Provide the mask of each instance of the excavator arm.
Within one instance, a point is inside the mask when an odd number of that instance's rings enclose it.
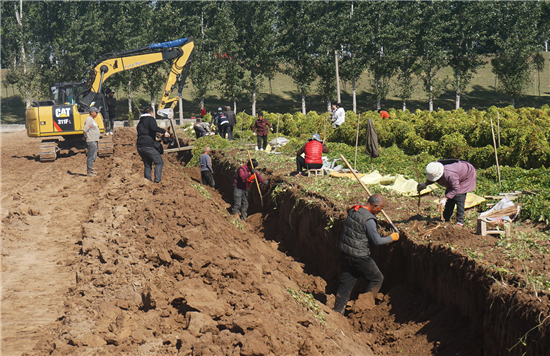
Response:
[[[159,108],[163,109],[167,103],[177,100],[178,98],[169,99],[174,85],[178,79],[181,79],[178,94],[180,96],[191,60],[194,47],[194,41],[193,36],[172,41],[153,44],[143,47],[118,53],[113,53],[107,54],[93,64],[84,90],[77,95],[77,102],[84,110],[90,107],[97,98],[102,89],[103,83],[112,75],[124,71],[167,60],[174,59],[163,92],[163,94]],[[180,78],[184,68],[187,68],[184,77]]]

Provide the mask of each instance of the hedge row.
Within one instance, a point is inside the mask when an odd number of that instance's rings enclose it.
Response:
[[[471,110],[467,113],[462,109],[450,111],[439,110],[432,112],[418,110],[414,113],[390,110],[391,119],[381,119],[376,111],[369,111],[360,114],[359,129],[359,146],[365,143],[367,121],[372,118],[378,135],[379,145],[383,147],[390,147],[395,144],[408,155],[429,154],[439,158],[457,158],[467,160],[477,168],[486,168],[494,165],[495,161],[490,119],[492,119],[496,143],[500,139],[498,150],[499,164],[514,167],[529,168],[550,167],[550,147],[548,141],[550,130],[550,107],[546,105],[539,109],[531,108],[516,109],[512,107],[502,108],[491,107],[486,111]],[[279,133],[288,137],[304,138],[316,132],[331,142],[339,142],[354,146],[356,141],[357,115],[349,110],[346,114],[346,122],[336,130],[331,127],[329,113],[319,115],[315,112],[288,114],[263,113],[267,120],[276,128],[279,121]],[[236,131],[244,137],[249,137],[256,118],[239,112]]]

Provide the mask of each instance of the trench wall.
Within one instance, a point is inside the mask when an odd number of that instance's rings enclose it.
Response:
[[[550,314],[544,305],[506,283],[499,282],[500,277],[471,259],[453,251],[444,245],[420,244],[404,236],[399,242],[373,249],[372,255],[385,277],[382,293],[399,284],[412,283],[438,303],[457,306],[463,315],[469,318],[473,331],[482,335],[484,355],[498,356],[503,355],[550,355],[549,319],[542,323],[545,316]],[[305,265],[304,270],[308,273],[320,276],[327,282],[326,294],[335,294],[339,282],[338,243],[347,212],[336,211],[317,197],[300,194],[291,189],[272,194],[274,187],[284,182],[284,178],[275,178],[262,187],[264,206],[260,205],[259,195],[255,192],[251,194],[249,214],[260,212],[276,220],[277,231],[269,231],[269,237],[277,240],[284,251]],[[227,201],[231,203],[233,177],[238,166],[214,164],[216,188],[220,190]]]

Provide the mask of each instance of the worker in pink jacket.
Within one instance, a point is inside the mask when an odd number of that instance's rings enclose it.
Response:
[[[436,182],[446,188],[445,197],[441,200],[439,204],[444,206],[443,216],[446,222],[450,221],[450,217],[452,216],[455,206],[457,207],[457,226],[464,226],[464,213],[466,193],[474,191],[476,187],[477,174],[473,165],[466,161],[455,159],[443,159],[429,163],[426,168],[426,182],[418,185],[417,189],[419,192],[424,189],[430,184]]]

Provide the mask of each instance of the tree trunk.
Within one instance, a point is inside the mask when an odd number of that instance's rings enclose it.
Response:
[[[327,101],[327,112],[331,113],[329,112],[331,112],[331,105],[332,107],[331,102],[331,101],[329,98]]]
[[[456,89],[455,108],[457,111],[460,107],[461,89],[461,82],[460,84],[461,78],[461,71],[460,64],[457,68],[456,79],[457,86]]]
[[[252,116],[256,117],[256,88],[254,88],[252,94]]]
[[[150,104],[153,109],[154,112],[155,110],[155,101],[154,96],[152,93],[150,96]]]
[[[335,68],[336,80],[337,98],[338,103],[342,102],[341,101],[340,88],[339,76],[338,63],[337,51],[334,52],[335,58]]]
[[[301,90],[302,106],[302,111],[303,115],[306,115],[306,99],[305,94],[303,88]]]
[[[352,79],[352,98],[353,104],[352,102],[353,108],[353,112],[356,113],[357,113],[357,109],[356,94],[356,84],[355,79]]]
[[[377,96],[376,109],[379,110],[381,109],[381,99],[380,95],[381,85],[381,79],[379,78],[377,78]]]
[[[512,95],[511,100],[511,106],[515,107],[515,99]]]
[[[23,74],[25,82],[24,89],[25,87],[25,94],[24,92],[25,97],[26,107],[30,107],[30,98],[28,78],[26,78],[27,74],[26,57],[24,45],[24,41],[22,38],[21,45],[21,61],[23,68]],[[17,8],[17,4],[15,4],[15,9],[16,19],[20,28],[22,34],[23,32],[23,28],[22,19],[23,15],[22,6],[22,0],[20,0],[20,4],[19,13]]]
[[[131,87],[131,80],[129,80],[128,83],[128,109],[130,114],[132,114],[132,104]]]
[[[406,102],[404,99],[402,102],[402,111],[405,112],[406,110]]]
[[[432,82],[431,79],[433,78],[430,78],[429,93],[429,112],[433,112],[433,85],[430,83]]]
[[[200,106],[203,107],[204,107],[204,98],[201,98],[200,101]]]

